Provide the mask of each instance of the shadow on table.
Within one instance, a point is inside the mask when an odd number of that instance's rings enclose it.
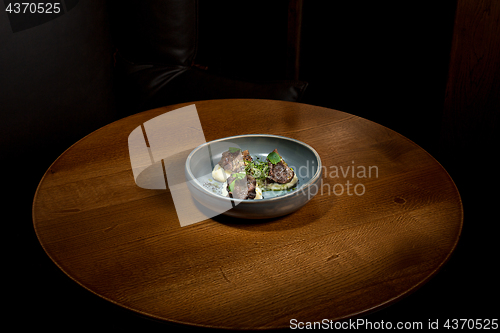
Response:
[[[308,214],[305,206],[297,211],[284,216],[274,218],[262,219],[244,219],[236,218],[221,214],[212,218],[212,220],[225,225],[236,228],[251,231],[275,231],[288,230],[303,227],[314,222],[316,220],[323,216],[331,208],[324,206],[314,210],[314,214]]]

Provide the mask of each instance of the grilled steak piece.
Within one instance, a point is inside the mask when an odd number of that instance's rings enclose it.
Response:
[[[247,175],[241,179],[235,178],[232,174],[227,180],[228,185],[227,190],[229,194],[229,197],[239,199],[254,199],[256,195],[256,179],[249,175]],[[234,187],[232,191],[230,191],[230,185],[234,180]]]
[[[247,198],[250,199],[254,199],[256,196],[256,179],[250,175],[248,175],[246,176],[247,180],[247,184],[248,194]]]
[[[268,179],[269,179],[277,183],[284,184],[289,182],[293,179],[294,175],[294,171],[288,167],[287,163],[283,159],[276,149],[273,152],[277,153],[280,157],[281,161],[275,164],[268,162],[269,170],[269,174]]]
[[[243,151],[239,150],[235,152],[230,152],[229,150],[222,153],[221,160],[217,163],[225,170],[229,170],[233,172],[240,172],[244,170],[245,166],[244,161],[252,161],[251,157],[248,150]]]

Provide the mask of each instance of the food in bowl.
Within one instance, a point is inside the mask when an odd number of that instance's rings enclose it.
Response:
[[[298,178],[294,171],[285,161],[276,148],[268,154],[265,161],[261,161],[259,158],[253,159],[247,149],[243,151],[239,148],[229,147],[228,151],[223,152],[221,159],[215,166],[212,172],[212,177],[217,181],[223,183],[221,194],[227,197],[239,199],[257,200],[264,198],[263,192],[268,191],[279,191],[292,189],[298,184]]]
[[[202,212],[204,216],[214,216],[222,214],[232,217],[252,220],[257,219],[267,219],[286,215],[298,210],[306,204],[318,193],[317,189],[321,178],[322,165],[320,156],[312,147],[298,140],[281,136],[268,134],[247,134],[217,139],[203,144],[194,149],[187,158],[185,164],[185,174],[188,187],[197,206]],[[296,185],[291,186],[291,182],[285,183],[269,182],[262,186],[262,200],[257,200],[257,189],[255,199],[237,199],[229,197],[227,189],[227,180],[231,173],[221,168],[220,175],[223,182],[214,180],[213,172],[222,158],[222,153],[229,151],[229,147],[241,147],[242,153],[246,148],[251,155],[254,168],[265,170],[270,165],[267,161],[270,153],[275,147],[283,159],[298,178]],[[259,185],[262,181],[255,171],[256,185]],[[274,190],[278,186],[292,187],[284,190]],[[227,193],[222,194],[222,186]],[[245,168],[253,168],[247,164]],[[240,148],[230,149],[234,151]]]

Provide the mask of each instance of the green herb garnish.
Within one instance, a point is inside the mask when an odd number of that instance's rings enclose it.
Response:
[[[260,161],[256,160],[246,163],[245,169],[246,173],[251,175],[258,180],[263,180],[267,178],[269,171],[269,167],[267,162]]]
[[[243,180],[246,175],[246,173],[245,172],[242,172],[238,173],[234,173],[230,176],[234,177],[234,180],[230,183],[228,187],[230,192],[232,192],[234,189],[235,184],[236,180]]]
[[[238,173],[234,173],[231,175],[237,179],[241,180],[242,179],[246,176],[246,173],[245,172],[242,172]]]
[[[241,151],[241,150],[240,148],[230,147],[229,148],[229,152],[232,153],[233,153]]]
[[[277,153],[273,151],[267,157],[267,158],[272,164],[276,164],[280,162],[281,160],[281,158],[278,153]]]

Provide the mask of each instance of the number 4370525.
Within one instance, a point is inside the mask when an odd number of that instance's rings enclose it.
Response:
[[[444,328],[451,329],[461,329],[459,330],[468,329],[495,329],[495,330],[499,328],[498,319],[448,319],[443,326]]]
[[[22,13],[24,14],[29,13],[33,14],[37,13],[42,14],[51,14],[55,13],[56,14],[61,12],[61,3],[34,3],[24,2],[22,3],[9,3],[6,8],[6,12],[17,14]]]

